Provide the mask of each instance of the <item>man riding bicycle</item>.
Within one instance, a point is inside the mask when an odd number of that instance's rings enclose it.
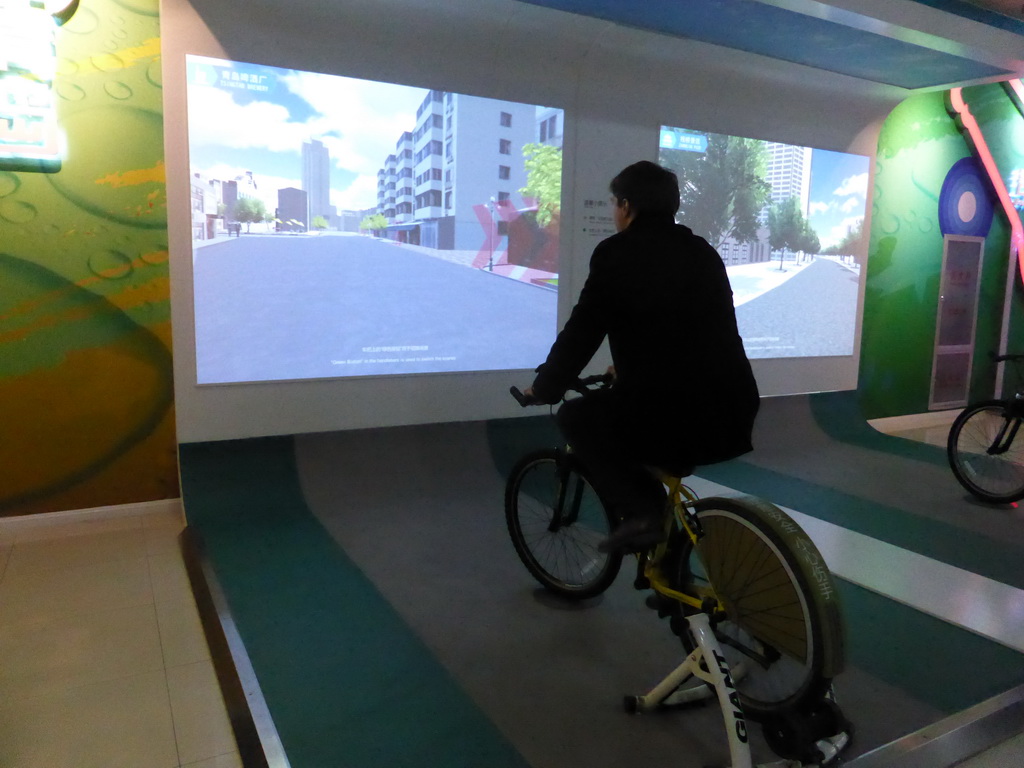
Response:
[[[694,466],[728,460],[751,450],[751,434],[760,396],[738,332],[730,284],[721,258],[708,242],[674,220],[681,201],[676,174],[646,160],[624,168],[610,183],[616,234],[599,243],[592,254],[588,276],[577,303],[526,394],[539,402],[558,403],[607,336],[613,361],[614,385],[589,397],[566,401],[557,413],[558,426],[585,468],[604,505],[622,522],[599,547],[603,551],[640,551],[658,542],[663,536],[664,487],[647,469],[648,465],[684,475]]]

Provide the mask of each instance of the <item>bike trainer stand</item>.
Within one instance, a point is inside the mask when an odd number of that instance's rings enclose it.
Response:
[[[808,768],[829,764],[849,743],[849,725],[839,714],[842,730],[834,735],[816,739],[810,747],[819,757],[815,763],[805,763],[795,759],[787,759],[754,765],[750,753],[747,724],[727,661],[715,636],[706,613],[699,612],[687,617],[696,648],[683,663],[646,694],[637,696],[626,696],[624,700],[625,710],[631,713],[650,712],[660,708],[681,706],[705,700],[716,694],[723,716],[730,749],[731,768]],[[693,676],[707,684],[680,689],[681,685]],[[744,675],[743,663],[736,668],[737,680]]]

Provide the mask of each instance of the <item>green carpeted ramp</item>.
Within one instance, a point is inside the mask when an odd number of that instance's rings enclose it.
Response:
[[[198,533],[222,589],[292,768],[407,768],[524,768],[528,764],[467,696],[358,568],[351,562],[308,510],[297,481],[291,437],[180,445],[182,495],[189,528]]]
[[[624,719],[606,690],[609,675],[632,678],[655,647],[675,661],[676,643],[625,584],[605,595],[603,611],[539,613],[521,566],[509,552],[499,531],[501,478],[523,452],[559,442],[549,417],[180,446],[183,495],[189,527],[201,537],[292,767],[351,766],[527,766],[512,742],[539,765],[617,765],[614,745],[630,743],[634,758],[647,760],[665,752],[644,752],[673,726],[669,719]],[[757,451],[739,460],[698,470],[699,475],[1002,582],[1021,587],[1017,544],[1002,511],[967,506],[938,450],[882,436],[865,426],[849,396],[830,395],[766,402]],[[840,698],[859,727],[853,753],[861,753],[1024,682],[1024,655],[847,582],[839,583],[848,620],[849,674],[840,679]],[[560,670],[558,695],[538,695],[544,680],[519,676],[538,669]],[[623,621],[631,627],[609,668],[605,646]],[[715,755],[717,730],[703,752],[678,756],[680,766],[702,765],[697,755]],[[458,589],[484,572],[498,590]],[[583,698],[588,717],[568,712],[563,696]],[[441,592],[402,588],[404,578],[422,589],[423,576],[433,576]],[[464,631],[484,642],[467,655]],[[651,666],[661,675],[661,656]]]

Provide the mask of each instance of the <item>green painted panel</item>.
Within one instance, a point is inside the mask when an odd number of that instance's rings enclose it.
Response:
[[[942,236],[937,224],[937,205],[942,183],[952,163],[968,155],[967,148],[947,113],[941,92],[909,98],[892,112],[882,129],[878,146],[863,321],[860,384],[863,407],[868,418],[926,411],[942,258]]]
[[[913,96],[890,113],[879,138],[865,296],[859,389],[866,418],[873,418],[927,412],[944,239],[938,225],[938,204],[943,181],[954,163],[971,155],[971,148],[947,110],[945,92]],[[988,355],[999,347],[1008,263],[1009,222],[997,202],[996,212],[985,243],[970,393],[971,400],[992,396],[996,370]],[[1010,169],[1024,166],[1024,121],[1004,89],[998,83],[964,89],[964,96],[1004,177]],[[1024,348],[1021,302],[1023,297],[1018,277],[1011,309],[1010,350]]]

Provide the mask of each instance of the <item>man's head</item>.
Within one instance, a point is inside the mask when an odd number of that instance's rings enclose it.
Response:
[[[615,200],[615,212],[616,226],[620,231],[634,219],[640,216],[665,216],[674,217],[679,208],[680,200],[678,181],[676,174],[650,161],[640,161],[627,167],[611,180],[610,190]]]

